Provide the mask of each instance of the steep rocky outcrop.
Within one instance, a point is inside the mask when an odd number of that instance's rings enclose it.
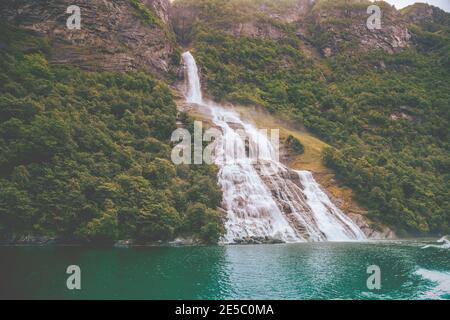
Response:
[[[284,1],[275,2],[271,1],[248,1],[244,7],[239,1],[230,1],[225,2],[215,1],[206,3],[205,1],[176,1],[171,9],[171,19],[175,30],[178,35],[184,42],[188,42],[197,23],[198,22],[211,29],[220,30],[234,36],[245,36],[269,39],[279,39],[286,36],[287,30],[283,27],[301,20],[311,9],[314,3],[310,0]]]
[[[209,1],[207,5],[200,1],[177,1],[172,9],[171,18],[176,32],[186,43],[190,40],[195,28],[201,25],[206,28],[223,31],[234,36],[245,36],[266,39],[280,39],[294,33],[306,43],[314,45],[324,56],[330,56],[339,52],[366,51],[374,49],[380,49],[390,53],[396,52],[410,46],[410,36],[406,22],[397,10],[386,3],[377,3],[381,7],[382,19],[382,28],[378,30],[368,30],[366,23],[369,16],[366,9],[374,3],[364,0],[349,0],[345,1],[317,0],[280,1],[278,6],[274,6],[265,1],[249,1],[245,8],[237,10],[238,1],[230,1],[225,4],[219,1]]]
[[[89,70],[104,70],[127,71],[139,69],[143,69],[159,76],[167,76],[172,70],[173,55],[177,55],[175,40],[168,22],[168,14],[169,0],[79,0],[75,3],[81,8],[81,30],[69,30],[65,24],[70,14],[66,13],[67,8],[74,3],[68,0],[36,1],[7,0],[0,3],[0,16],[2,20],[19,27],[34,31],[49,38],[53,49],[50,61],[55,64],[69,64],[76,65]]]
[[[170,0],[142,0],[142,2],[145,6],[149,8],[153,8],[153,9],[158,16],[165,24],[169,24],[169,18]]]
[[[370,30],[367,26],[367,21],[370,15],[367,12],[368,7],[374,3],[367,1],[333,1],[324,0],[318,1],[307,18],[299,24],[298,34],[305,39],[311,42],[322,51],[323,55],[330,56],[340,52],[365,52],[370,50],[379,49],[389,53],[397,52],[411,45],[410,40],[411,36],[401,15],[397,10],[386,3],[377,3],[381,11],[381,29],[376,29]]]
[[[277,8],[270,7],[263,3],[259,4],[252,12],[257,13],[252,19],[245,20],[233,25],[230,31],[234,36],[245,36],[272,39],[279,39],[286,36],[286,29],[282,26],[296,23],[305,17],[310,11],[313,6],[313,2],[309,0],[299,0],[290,5]]]
[[[416,24],[420,26],[428,26],[432,24],[438,24],[450,27],[450,15],[441,9],[437,7],[428,4],[422,3],[414,3],[416,4],[407,7],[401,10],[402,15],[408,22]]]
[[[346,212],[347,216],[354,221],[369,239],[375,239],[392,240],[397,238],[397,236],[393,230],[386,226],[379,226],[376,229],[369,224],[367,219],[365,219],[363,215],[358,214],[351,212]]]
[[[404,16],[411,22],[419,24],[424,24],[422,23],[430,22],[433,17],[433,11],[434,13],[433,7],[426,4],[416,4],[407,8],[402,11]]]

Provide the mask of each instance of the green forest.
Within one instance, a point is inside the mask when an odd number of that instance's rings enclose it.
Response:
[[[344,37],[339,53],[325,57],[321,51],[334,35],[325,29],[312,28],[308,41],[299,36],[295,25],[267,17],[267,10],[280,15],[290,10],[295,1],[245,0],[176,0],[176,6],[193,9],[197,16],[187,28],[172,31],[138,0],[131,0],[132,5],[147,23],[162,26],[176,44],[174,51],[177,56],[183,46],[192,51],[199,66],[205,93],[218,101],[262,107],[282,119],[288,120],[307,130],[330,145],[323,154],[323,162],[334,171],[339,182],[352,189],[359,204],[368,209],[368,216],[375,225],[388,225],[401,237],[450,234],[450,146],[449,132],[450,108],[450,14],[439,14],[426,24],[407,24],[413,46],[394,53],[379,50],[359,51],[351,37]],[[222,194],[217,182],[217,167],[212,165],[174,165],[169,158],[174,143],[169,140],[179,121],[189,129],[194,121],[186,113],[179,116],[172,88],[174,75],[161,79],[144,72],[85,71],[75,66],[51,65],[52,46],[47,38],[0,22],[0,241],[16,241],[28,235],[49,237],[73,242],[110,244],[122,239],[133,239],[139,243],[173,240],[178,237],[190,238],[203,243],[216,243],[224,233],[224,214],[220,209]],[[228,29],[249,20],[279,30],[284,36],[273,38],[231,34]],[[362,4],[339,1],[319,0],[316,10],[349,10]],[[327,21],[344,35],[350,21],[336,17]],[[291,136],[286,141],[294,153],[304,153],[303,143]],[[266,12],[258,11],[262,3]],[[178,56],[171,63],[179,63]]]
[[[169,86],[145,73],[87,72],[75,68],[50,66],[46,57],[51,54],[47,40],[1,24],[0,40],[9,49],[0,51],[0,187],[0,236],[1,240],[18,239],[25,234],[60,238],[66,241],[105,243],[111,243],[119,239],[134,239],[139,242],[170,240],[178,236],[188,236],[204,242],[216,242],[223,232],[222,215],[216,210],[221,200],[221,194],[216,182],[216,168],[212,166],[174,166],[170,159],[171,146],[170,137],[176,126],[176,107]]]
[[[194,6],[201,17],[187,31],[178,35],[182,41],[189,41],[196,55],[208,92],[217,99],[242,104],[259,105],[306,128],[334,147],[324,153],[325,164],[333,169],[339,179],[356,192],[357,200],[369,209],[369,217],[374,221],[392,226],[400,236],[450,233],[449,133],[450,71],[450,19],[448,14],[436,17],[435,21],[424,26],[409,25],[415,47],[391,55],[379,50],[366,52],[343,50],[335,56],[316,59],[307,56],[301,49],[303,44],[290,24],[270,20],[256,10],[234,14],[236,6],[243,4],[250,7],[261,1],[231,1],[225,6],[219,0],[180,1],[181,5]],[[286,33],[281,39],[269,39],[246,36],[235,37],[225,30],[250,16],[261,23],[272,24]],[[333,3],[332,7],[342,10],[352,8],[352,4],[342,1]],[[312,38],[313,45],[320,47],[327,35],[322,33]],[[286,1],[276,8],[281,9],[292,2]],[[342,47],[353,49],[351,40]],[[332,22],[341,27],[346,25],[336,20]],[[332,4],[323,0],[322,6]]]

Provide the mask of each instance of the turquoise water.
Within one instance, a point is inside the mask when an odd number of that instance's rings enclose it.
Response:
[[[184,247],[87,248],[83,247],[0,247],[0,298],[60,299],[424,299],[450,299],[450,249],[435,247],[423,248],[425,243],[418,241],[391,242],[347,243],[318,243],[232,246]],[[82,290],[69,291],[66,287],[66,268],[70,265],[80,265]],[[368,290],[366,283],[368,276],[367,267],[371,265],[378,265],[381,271],[381,290]]]

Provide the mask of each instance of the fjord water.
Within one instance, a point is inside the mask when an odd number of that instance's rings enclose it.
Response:
[[[347,243],[323,242],[265,245],[237,245],[194,247],[146,247],[124,248],[49,247],[0,247],[0,298],[59,299],[450,299],[450,250],[441,245],[428,246],[422,241],[386,242],[353,242]],[[81,269],[81,290],[70,291],[66,287],[66,268],[70,265],[78,265]],[[369,276],[366,272],[369,265],[378,265],[381,271],[381,290],[369,290],[365,284]]]
[[[223,206],[227,212],[226,231],[223,241],[227,244],[250,238],[268,238],[281,240],[285,242],[363,240],[365,236],[358,226],[333,204],[314,179],[311,173],[306,171],[294,171],[279,162],[276,147],[272,141],[252,124],[245,121],[235,111],[203,98],[198,68],[195,59],[189,51],[182,54],[185,69],[186,81],[186,102],[197,105],[200,109],[211,116],[212,121],[221,131],[221,137],[216,145],[215,162],[219,169],[218,180],[223,192]]]

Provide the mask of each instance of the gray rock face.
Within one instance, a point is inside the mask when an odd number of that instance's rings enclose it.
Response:
[[[81,30],[69,30],[65,24],[70,14],[66,13],[67,8],[74,3],[68,0],[43,1],[39,0],[29,1],[10,0],[0,2],[0,15],[1,19],[19,27],[31,30],[50,38],[53,49],[51,62],[55,64],[67,64],[76,65],[89,70],[103,70],[126,71],[143,69],[157,75],[165,76],[171,69],[170,61],[176,45],[169,37],[170,28],[164,28],[168,20],[168,12],[169,0],[149,0],[143,1],[144,5],[155,14],[156,19],[161,19],[161,23],[154,23],[146,21],[139,9],[133,6],[131,0],[79,0],[75,3],[81,8]]]
[[[209,23],[212,28],[220,29],[231,35],[238,36],[244,36],[269,39],[278,39],[286,36],[286,31],[281,28],[279,24],[289,24],[294,23],[303,17],[311,8],[314,3],[310,0],[299,0],[288,7],[278,8],[268,7],[263,1],[261,4],[255,3],[249,4],[249,6],[244,8],[236,8],[236,15],[231,20],[235,18],[237,22],[230,23],[226,22],[217,22],[214,16]],[[184,42],[188,42],[195,23],[200,20],[204,20],[205,16],[202,16],[202,8],[197,3],[193,2],[192,4],[180,3],[176,3],[171,9],[170,17],[175,30],[179,37]],[[228,11],[223,14],[228,16]]]
[[[358,214],[352,213],[348,213],[348,215],[360,228],[366,235],[369,239],[382,240],[392,240],[398,238],[395,234],[391,229],[387,227],[383,227],[381,230],[377,230],[371,227],[367,221],[364,217]]]
[[[155,12],[158,16],[164,23],[169,24],[169,17],[170,1],[168,0],[144,0],[142,1],[144,5],[150,8],[153,8]]]
[[[262,3],[246,9],[245,13],[240,12],[234,17],[220,19],[220,23],[216,21],[221,16],[211,17],[210,13],[206,14],[201,10],[208,10],[190,3],[181,3],[174,6],[171,16],[172,22],[178,35],[182,37],[187,34],[192,35],[193,27],[199,21],[211,28],[223,31],[234,36],[251,37],[276,40],[287,36],[292,30],[296,30],[297,36],[308,44],[312,44],[325,56],[331,56],[343,51],[365,51],[380,49],[390,53],[399,51],[411,45],[411,36],[407,28],[407,23],[398,10],[386,4],[380,4],[382,16],[382,28],[378,30],[369,30],[366,23],[369,16],[366,9],[373,3],[367,2],[350,1],[345,5],[328,1],[297,0],[288,5],[280,7],[269,7]]]
[[[353,4],[346,6],[330,6],[313,10],[306,21],[300,23],[299,32],[304,38],[309,39],[316,43],[320,48],[324,56],[328,57],[340,52],[362,51],[363,52],[379,49],[389,53],[397,52],[411,45],[411,36],[406,26],[406,23],[398,11],[394,8],[386,4],[381,5],[381,29],[370,30],[367,26],[367,21],[370,15],[367,11],[369,3]],[[321,41],[314,38],[321,34]]]
[[[428,24],[426,23],[436,22],[440,23],[440,16],[445,16],[445,13],[440,9],[436,7],[423,3],[417,3],[409,7],[408,7],[402,11],[402,15],[409,21],[416,24],[421,25]]]
[[[275,244],[284,243],[282,240],[276,239],[269,237],[257,237],[254,236],[250,237],[245,237],[241,239],[235,239],[235,243],[233,244]]]
[[[258,10],[268,18],[260,20],[251,20],[234,25],[229,32],[236,36],[245,36],[270,39],[279,39],[285,37],[286,35],[285,31],[277,25],[278,23],[287,24],[294,24],[301,20],[309,13],[313,6],[313,2],[310,0],[299,0],[287,9],[274,12],[274,10],[264,5],[259,6]]]
[[[130,239],[127,239],[123,240],[118,240],[114,245],[114,247],[119,248],[126,248],[130,247],[134,245],[134,240]]]
[[[12,237],[6,240],[0,241],[0,244],[5,245],[50,245],[59,244],[62,240],[55,237],[41,236],[37,236],[29,234],[17,237]]]
[[[254,22],[243,22],[245,23],[240,23],[234,26],[234,28],[229,32],[235,36],[245,36],[262,38],[277,39],[281,38],[285,35],[280,29],[272,25],[264,23]]]

